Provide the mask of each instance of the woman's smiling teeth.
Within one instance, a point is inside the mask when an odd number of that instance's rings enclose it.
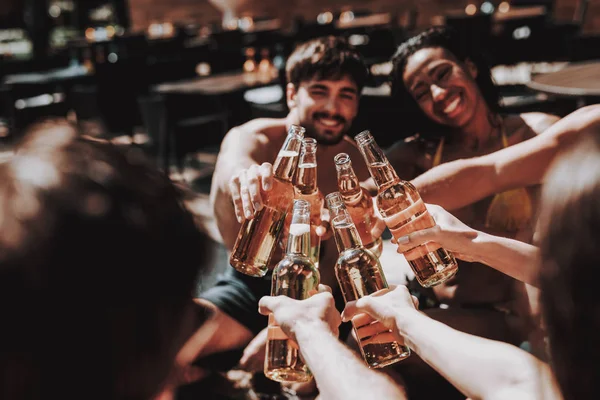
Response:
[[[456,95],[454,99],[447,104],[443,111],[447,115],[451,114],[455,111],[456,111],[460,103],[461,99],[459,95]]]

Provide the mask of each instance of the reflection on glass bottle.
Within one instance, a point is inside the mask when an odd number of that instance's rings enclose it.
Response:
[[[368,130],[357,135],[356,139],[371,175],[378,187],[377,204],[378,209],[391,233],[397,239],[415,231],[435,226],[435,222],[427,210],[425,204],[414,186],[409,182],[401,180]],[[419,282],[424,287],[434,286],[444,282],[456,274],[458,269],[456,261],[450,252],[442,248],[438,243],[428,242],[403,253]]]
[[[271,295],[276,296],[282,295],[299,300],[305,299],[317,292],[320,279],[318,270],[308,256],[310,249],[310,204],[304,200],[294,200],[293,215],[290,228],[286,254],[273,271]],[[312,380],[312,375],[302,358],[297,344],[291,340],[287,336],[277,324],[271,314],[269,320],[264,372],[267,377],[273,380],[281,382],[306,382]]]
[[[292,179],[297,168],[298,156],[304,133],[304,128],[293,124],[274,164],[273,188],[268,192],[261,192],[264,202],[264,207],[251,219],[245,220],[240,230],[230,258],[230,265],[242,273],[252,276],[263,276],[267,273],[269,264],[283,228],[286,215],[290,208],[294,197],[294,190]]]
[[[335,267],[335,273],[343,295],[346,302],[353,301],[388,287],[384,273],[377,257],[363,246],[353,220],[347,210],[340,193],[334,192],[326,197],[327,205],[330,211],[335,240],[340,254]],[[362,354],[365,361],[370,367],[379,368],[392,364],[407,358],[410,354],[409,348],[402,343],[398,342],[390,330],[378,321],[365,314],[361,314],[354,317],[352,321]]]
[[[353,169],[350,157],[347,153],[339,153],[334,159],[336,167],[339,192],[354,223],[364,247],[371,251],[378,257],[382,254],[382,241],[381,237],[373,237],[372,231],[377,223],[377,219],[372,198],[368,191],[360,186],[358,178]]]

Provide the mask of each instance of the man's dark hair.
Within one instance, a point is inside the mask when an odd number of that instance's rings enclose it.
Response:
[[[460,38],[452,28],[446,27],[432,27],[409,39],[400,45],[392,59],[393,67],[391,74],[392,97],[404,111],[412,113],[415,117],[414,125],[419,128],[420,132],[426,134],[430,133],[435,134],[446,129],[434,123],[424,114],[408,90],[403,79],[403,75],[409,58],[418,51],[425,48],[441,48],[451,53],[457,60],[463,62],[469,59],[476,67],[478,72],[475,80],[490,110],[494,112],[499,110],[499,92],[493,81],[489,65],[485,60],[480,49],[476,49]]]
[[[326,79],[337,80],[346,75],[350,76],[357,86],[359,91],[364,87],[368,76],[368,72],[363,59],[359,52],[342,37],[328,36],[311,40],[297,46],[288,59],[286,65],[286,74],[287,82],[292,84],[297,88],[302,81],[313,79]]]
[[[156,394],[171,369],[176,353],[186,339],[183,326],[194,313],[192,294],[199,268],[206,265],[209,256],[206,237],[197,230],[194,220],[183,204],[181,194],[163,173],[154,168],[136,151],[123,151],[109,143],[86,138],[67,122],[48,122],[33,127],[20,143],[9,160],[0,164],[0,314],[3,318],[0,333],[0,398],[23,399],[28,398],[147,399]]]

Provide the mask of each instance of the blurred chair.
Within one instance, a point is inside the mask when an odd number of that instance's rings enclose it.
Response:
[[[9,138],[13,139],[18,132],[21,132],[31,124],[49,117],[57,117],[64,118],[67,116],[68,108],[65,93],[57,90],[56,86],[52,82],[41,81],[39,82],[15,83],[3,85],[0,91],[2,109],[7,121],[9,132]]]
[[[186,154],[208,147],[218,146],[229,129],[229,123],[230,111],[220,96],[208,96],[195,93],[165,93],[161,94],[153,94],[141,97],[138,101],[144,124],[150,139],[152,151],[157,157],[157,162],[166,172],[170,172],[172,163],[181,171],[183,170],[183,161]]]

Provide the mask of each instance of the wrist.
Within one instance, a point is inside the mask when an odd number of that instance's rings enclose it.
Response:
[[[394,316],[396,327],[398,331],[399,335],[403,337],[406,343],[410,348],[414,349],[415,344],[411,340],[412,333],[419,320],[425,316],[418,310],[406,308],[406,309],[396,312],[396,315]]]
[[[470,259],[469,261],[474,262],[483,262],[486,254],[485,247],[486,243],[489,243],[490,239],[490,235],[484,232],[478,231],[473,229],[471,235],[472,238],[469,244],[469,246],[466,252]]]
[[[297,321],[291,330],[295,337],[298,343],[308,339],[314,339],[315,334],[321,334],[325,333],[334,336],[328,324],[324,321],[319,319],[317,320],[301,321]]]

